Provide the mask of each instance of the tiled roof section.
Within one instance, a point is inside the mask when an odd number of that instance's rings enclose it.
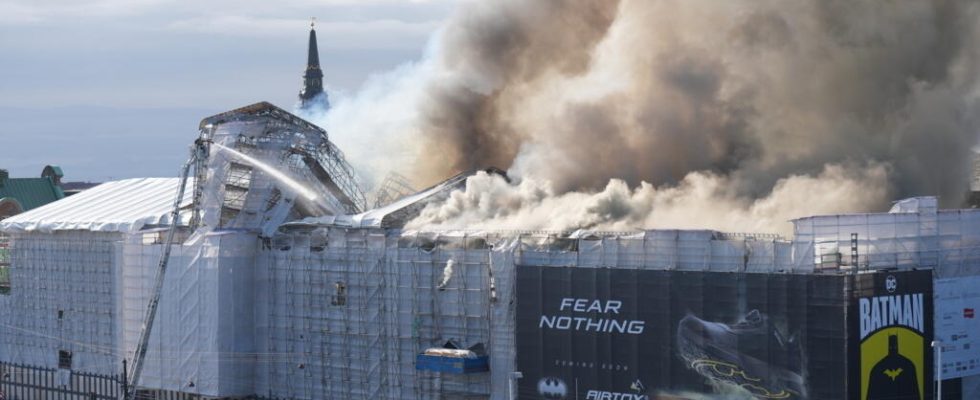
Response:
[[[36,208],[63,198],[64,194],[59,186],[55,185],[50,178],[44,177],[42,178],[11,178],[0,181],[0,198],[9,197],[17,199],[25,211]]]

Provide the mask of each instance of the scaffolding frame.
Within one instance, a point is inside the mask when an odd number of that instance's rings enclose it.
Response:
[[[212,138],[216,131],[221,125],[234,122],[262,122],[261,134],[254,137],[237,137],[235,143],[236,147],[269,148],[268,143],[277,143],[276,147],[282,147],[290,153],[301,154],[309,170],[323,169],[316,177],[342,205],[344,211],[348,214],[354,214],[367,210],[367,200],[355,173],[341,150],[329,140],[327,132],[323,129],[267,102],[261,102],[204,118],[198,126],[202,137]],[[198,179],[199,188],[205,186],[204,179]]]

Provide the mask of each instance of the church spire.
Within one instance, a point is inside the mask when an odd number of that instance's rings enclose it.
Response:
[[[322,80],[323,74],[320,68],[316,35],[315,28],[315,18],[312,18],[310,23],[311,29],[309,34],[308,55],[308,60],[304,75],[304,87],[299,94],[299,98],[301,102],[301,107],[305,108],[311,105],[316,97],[323,93],[323,87]],[[326,104],[326,98],[324,94],[323,100]]]

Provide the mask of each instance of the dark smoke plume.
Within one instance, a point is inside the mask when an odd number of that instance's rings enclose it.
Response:
[[[597,205],[592,215],[620,215],[612,220],[648,227],[659,221],[699,217],[673,211],[688,199],[701,198],[726,213],[749,215],[767,208],[779,219],[822,212],[870,211],[883,208],[891,198],[919,195],[939,195],[944,206],[959,205],[967,187],[970,162],[978,131],[977,77],[980,72],[980,4],[970,1],[756,1],[640,0],[604,1],[504,1],[464,3],[435,40],[428,58],[382,80],[328,117],[332,130],[397,141],[402,160],[410,160],[418,184],[431,183],[459,171],[493,165],[507,168],[524,185],[535,185],[524,192],[556,196],[607,193],[613,185],[626,196],[672,196],[678,200],[610,214]],[[541,207],[537,198],[521,198],[463,219],[499,218],[520,213],[510,207]],[[369,104],[376,109],[405,108],[386,123],[356,117]],[[433,210],[419,223],[445,225],[466,211]],[[739,223],[693,222],[684,225],[738,229],[745,218],[735,218]],[[795,194],[779,192],[789,185],[806,193],[797,202]],[[570,226],[608,226],[600,221],[570,223]],[[472,198],[494,203],[483,194],[465,193]],[[621,178],[626,186],[609,182]]]

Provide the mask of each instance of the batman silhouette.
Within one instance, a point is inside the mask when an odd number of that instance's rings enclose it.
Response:
[[[538,387],[539,394],[545,399],[565,399],[567,395],[568,389],[565,383],[561,379],[553,377],[546,377],[539,380]]]
[[[896,368],[898,369],[890,370],[885,370],[884,373],[891,378],[892,378],[893,381],[896,380],[897,376],[900,375],[903,370],[902,368]]]
[[[920,400],[920,395],[916,368],[912,361],[898,353],[898,335],[889,335],[888,340],[888,354],[872,368],[869,381],[868,400],[897,399]]]

